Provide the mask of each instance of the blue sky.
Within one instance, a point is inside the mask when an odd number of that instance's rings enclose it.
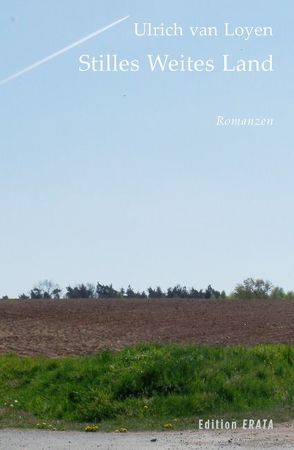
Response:
[[[265,278],[288,289],[294,289],[293,272],[294,249],[293,166],[293,1],[193,1],[177,2],[93,0],[73,1],[2,0],[0,17],[0,80],[72,42],[128,14],[129,20],[47,64],[0,87],[0,156],[1,166],[0,189],[0,295],[17,295],[28,290],[41,279],[49,278],[63,286],[81,282],[112,282],[116,288],[129,284],[138,289],[144,289],[150,285],[166,287],[178,283],[199,288],[212,284],[215,288],[232,290],[235,284],[249,276]],[[123,58],[138,58],[143,61],[147,53],[167,53],[177,58],[181,54],[198,58],[213,58],[219,63],[224,52],[235,57],[261,58],[273,53],[275,72],[230,74],[217,70],[212,73],[179,73],[151,74],[144,66],[139,73],[79,73],[78,68],[80,54],[115,54]],[[236,26],[254,25],[273,26],[273,38],[253,38],[248,41],[227,38],[195,39],[187,35],[180,38],[136,38],[133,32],[133,22],[177,23],[183,26],[204,25],[223,27],[224,21]],[[260,116],[275,117],[276,125],[271,128],[216,128],[215,123],[218,114],[234,117]]]

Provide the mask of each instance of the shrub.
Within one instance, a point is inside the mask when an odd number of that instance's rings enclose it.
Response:
[[[244,280],[243,283],[237,285],[233,293],[233,298],[246,299],[260,299],[269,298],[269,296],[273,287],[269,281],[265,281],[260,279],[247,278],[249,279]]]

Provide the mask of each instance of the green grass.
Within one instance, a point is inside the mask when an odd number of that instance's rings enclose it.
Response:
[[[111,430],[123,425],[131,429],[149,429],[160,428],[165,421],[172,422],[175,428],[191,427],[197,417],[218,417],[231,418],[259,416],[277,417],[281,420],[294,417],[293,403],[294,397],[294,347],[283,345],[264,345],[253,347],[220,347],[216,348],[199,346],[167,345],[148,344],[124,349],[120,352],[103,352],[87,357],[62,358],[58,359],[22,357],[10,355],[0,357],[0,426],[34,426],[38,422],[48,422],[59,428],[79,428],[85,423],[99,423],[99,429]]]

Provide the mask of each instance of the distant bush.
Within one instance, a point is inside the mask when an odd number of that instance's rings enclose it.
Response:
[[[263,299],[269,297],[273,287],[269,281],[265,281],[261,279],[247,278],[249,279],[244,280],[243,283],[237,285],[232,295],[234,298],[245,299]]]
[[[45,280],[43,281],[42,281],[30,291],[30,298],[33,299],[59,299],[61,295],[62,291],[57,284],[56,284],[49,280]],[[24,296],[25,297],[23,293],[22,296]]]
[[[96,296],[99,298],[114,298],[121,297],[121,292],[118,291],[113,288],[112,284],[108,285],[103,285],[99,283],[98,283],[96,287]]]
[[[155,289],[154,289],[150,287],[147,290],[149,299],[150,298],[162,298],[166,296],[166,295],[162,290],[160,287],[158,287]]]
[[[28,300],[31,298],[29,296],[23,293],[17,297],[21,300]]]
[[[129,298],[147,298],[147,296],[145,292],[134,291],[130,285],[129,285],[126,291],[125,292],[122,288],[121,292],[125,293],[124,294],[123,296]]]
[[[203,299],[208,299],[213,298],[217,299],[221,297],[225,299],[226,295],[224,291],[220,292],[214,289],[213,289],[210,284],[204,292],[201,288],[201,290],[197,290],[192,287],[192,288],[188,289],[184,286],[183,288],[179,285],[170,288],[169,287],[165,296],[168,298],[180,298]]]
[[[81,284],[74,287],[68,286],[66,289],[66,298],[75,299],[85,299],[94,298],[95,294],[95,289],[92,285],[88,284],[87,286],[83,284]]]
[[[278,287],[274,287],[271,293],[270,297],[277,300],[281,300],[285,299],[290,300],[294,300],[294,292],[292,291],[285,292],[283,289],[283,288]]]
[[[271,298],[279,300],[285,298],[285,294],[286,295],[283,289],[284,288],[278,287],[274,287],[271,292],[270,296]]]
[[[276,300],[289,299],[287,300],[294,299],[294,291],[285,292],[283,288],[273,286],[270,281],[266,281],[259,279],[248,278],[241,283],[237,285],[231,297],[237,299],[272,299]]]

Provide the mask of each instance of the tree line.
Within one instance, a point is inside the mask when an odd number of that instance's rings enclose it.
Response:
[[[68,299],[106,299],[114,298],[162,299],[164,298],[169,299],[175,298],[184,299],[274,299],[278,300],[289,299],[294,300],[294,292],[290,291],[286,292],[283,288],[275,286],[269,281],[261,279],[247,278],[241,283],[237,284],[234,290],[231,294],[227,295],[225,291],[216,290],[210,285],[205,289],[198,290],[193,287],[189,288],[185,286],[177,285],[164,290],[159,286],[155,288],[150,287],[145,291],[139,291],[135,290],[129,285],[126,289],[122,288],[118,290],[114,288],[112,284],[105,284],[97,283],[96,285],[88,283],[84,283],[66,287],[65,292],[56,284],[49,280],[45,280],[32,288],[28,294],[24,294],[19,295],[19,299]],[[8,296],[3,296],[2,299],[8,299]]]
[[[202,289],[198,290],[194,288],[188,288],[184,286],[177,285],[169,288],[165,291],[160,287],[154,288],[150,287],[145,291],[138,291],[133,289],[130,285],[125,289],[116,290],[112,284],[105,284],[98,283],[95,285],[89,283],[85,284],[84,283],[73,286],[67,286],[64,294],[60,287],[47,279],[35,286],[28,294],[22,294],[18,297],[21,299],[55,299],[57,300],[62,298],[73,299],[92,299],[123,298],[137,298],[141,299],[152,298],[180,298],[211,299],[225,298],[226,296],[225,291],[214,290],[210,284],[205,290]]]

